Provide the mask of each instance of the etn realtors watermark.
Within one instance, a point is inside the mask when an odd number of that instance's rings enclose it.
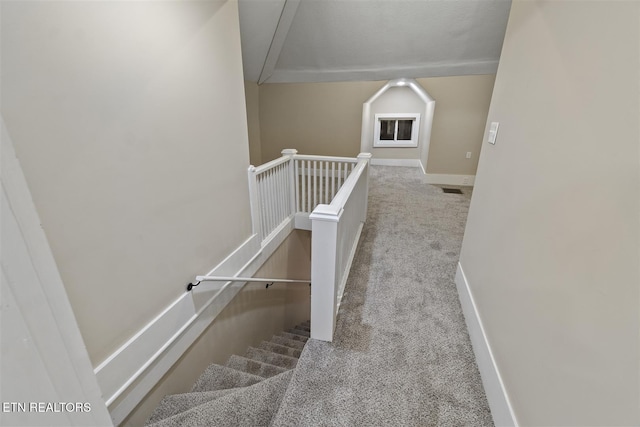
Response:
[[[87,402],[2,402],[1,409],[3,413],[68,413],[91,412],[91,404]]]

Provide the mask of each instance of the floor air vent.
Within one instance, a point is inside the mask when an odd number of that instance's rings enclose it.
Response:
[[[463,194],[461,190],[456,188],[442,188],[443,192],[446,193],[459,194]]]

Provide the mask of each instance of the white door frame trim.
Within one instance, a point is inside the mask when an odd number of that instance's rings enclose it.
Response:
[[[3,253],[0,259],[7,293],[13,294],[14,307],[2,307],[14,309],[13,313],[21,318],[26,325],[47,325],[47,327],[29,327],[25,332],[24,340],[37,348],[38,357],[49,377],[38,381],[51,382],[56,393],[50,396],[59,402],[69,402],[71,398],[81,398],[92,407],[90,412],[68,413],[65,421],[73,425],[114,425],[104,402],[88,355],[56,264],[8,131],[3,118],[0,116],[0,176],[4,214],[14,218],[3,218],[3,226],[2,245],[11,248],[11,254]],[[12,390],[21,386],[10,381],[3,381],[3,401],[11,398]],[[57,424],[62,419],[48,419]],[[3,341],[2,354],[7,349]],[[33,383],[34,391],[39,385]],[[5,365],[3,369],[12,369]],[[44,416],[52,414],[35,414]]]

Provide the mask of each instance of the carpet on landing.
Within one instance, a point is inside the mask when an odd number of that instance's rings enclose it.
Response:
[[[369,211],[338,315],[334,343],[308,340],[273,423],[277,426],[350,426],[373,425],[432,426],[489,426],[493,424],[461,309],[454,280],[472,189],[464,186],[462,195],[443,193],[441,188],[426,183],[425,176],[416,168],[372,166],[370,172]]]

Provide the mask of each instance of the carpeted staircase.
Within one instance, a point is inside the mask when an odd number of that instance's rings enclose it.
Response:
[[[258,348],[250,347],[244,356],[232,355],[224,366],[213,364],[207,368],[193,386],[191,392],[167,396],[162,400],[145,425],[156,427],[223,426],[269,426],[277,412],[303,348],[310,334],[310,324],[308,321],[272,337],[271,341],[263,341]]]

